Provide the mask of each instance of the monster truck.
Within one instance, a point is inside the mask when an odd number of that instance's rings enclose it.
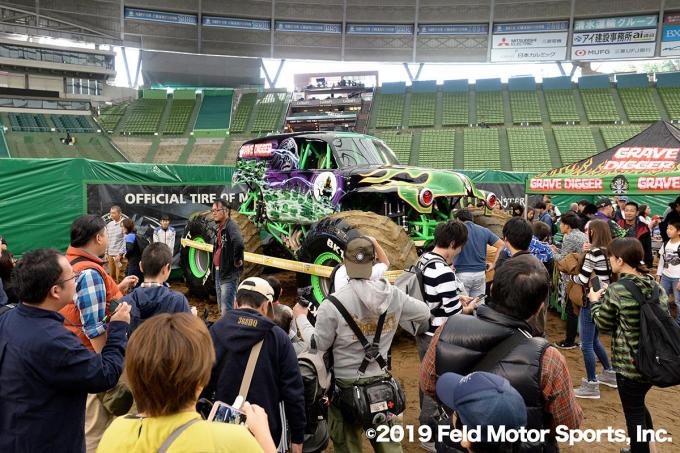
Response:
[[[427,247],[432,240],[435,227],[441,222],[451,219],[455,209],[472,204],[476,221],[500,233],[504,218],[492,215],[490,210],[496,202],[495,195],[478,189],[467,176],[453,171],[416,168],[399,164],[393,152],[383,141],[367,135],[341,132],[303,132],[268,136],[245,142],[240,148],[234,182],[244,184],[247,195],[238,212],[231,216],[240,225],[248,252],[279,255],[283,253],[302,262],[333,266],[341,261],[344,247],[349,239],[359,234],[373,236],[386,251],[393,269],[406,269],[417,260],[419,250]],[[213,286],[206,276],[210,261],[209,253],[185,246],[182,252],[183,269],[190,289],[195,292],[212,291]],[[214,235],[207,212],[192,218],[185,230],[185,237],[202,242],[211,242]],[[299,273],[298,288],[308,288],[308,295],[316,303],[320,303],[328,292],[330,279]],[[245,274],[251,275],[259,269],[246,263]]]

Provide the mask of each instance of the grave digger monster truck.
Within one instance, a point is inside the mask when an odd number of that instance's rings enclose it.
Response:
[[[406,269],[418,259],[418,249],[427,247],[432,240],[436,224],[452,218],[454,211],[462,206],[462,200],[473,204],[476,221],[500,233],[504,218],[490,212],[496,201],[494,194],[477,189],[467,176],[452,171],[425,169],[400,165],[393,152],[383,141],[367,135],[339,132],[304,132],[263,137],[246,142],[240,147],[234,183],[244,184],[247,195],[238,212],[232,212],[232,218],[240,225],[247,251],[282,257],[286,255],[303,262],[332,266],[340,262],[346,242],[357,234],[374,236],[388,255],[392,269]],[[182,251],[182,265],[189,288],[195,293],[212,293],[214,286],[208,275],[210,253],[185,246]],[[185,230],[184,237],[200,242],[211,242],[215,233],[209,216],[206,212],[193,216]],[[298,273],[298,288],[308,288],[308,296],[319,304],[328,292],[330,279],[311,275]],[[261,266],[246,263],[245,276],[261,272]]]

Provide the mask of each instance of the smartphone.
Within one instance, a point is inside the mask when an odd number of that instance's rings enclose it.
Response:
[[[246,421],[246,417],[245,413],[230,405],[220,401],[216,401],[213,406],[208,418],[209,421],[243,425]]]
[[[598,276],[595,276],[591,281],[591,285],[594,292],[600,291],[601,287],[601,282]]]
[[[474,307],[477,308],[484,303],[487,296],[486,295],[483,295],[476,297],[474,301]]]
[[[109,321],[111,317],[115,312],[117,308],[120,303],[120,299],[114,299],[110,301],[109,308],[109,312],[104,318],[102,321],[105,323],[109,322]]]

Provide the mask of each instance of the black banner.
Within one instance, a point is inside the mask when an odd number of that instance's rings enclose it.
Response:
[[[180,241],[187,221],[193,214],[208,210],[218,197],[224,198],[238,207],[247,195],[241,185],[179,186],[96,184],[87,184],[87,213],[100,215],[108,221],[110,208],[114,205],[120,206],[123,216],[131,218],[135,223],[139,234],[151,239],[155,228],[160,227],[160,217],[165,214],[170,217],[172,226],[176,232],[174,252],[176,265],[179,258]]]

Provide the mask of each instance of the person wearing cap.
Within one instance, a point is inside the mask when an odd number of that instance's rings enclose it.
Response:
[[[176,233],[174,228],[170,226],[170,218],[167,214],[163,214],[160,219],[160,226],[154,229],[153,236],[153,243],[161,242],[167,245],[174,254],[175,239]]]
[[[616,206],[614,214],[614,219],[617,223],[625,218],[624,211],[626,203],[628,203],[629,200],[627,196],[615,196],[614,199]]]
[[[390,263],[386,253],[375,239],[370,236],[364,236],[372,242],[376,253],[376,263],[373,265],[371,277],[372,280],[378,280],[384,277],[384,273],[389,269]],[[346,266],[342,263],[334,273],[333,290],[332,292],[336,291],[347,285],[350,279],[347,273]]]
[[[534,257],[527,254],[514,257],[495,271],[490,300],[478,307],[474,317],[453,316],[449,318],[443,326],[439,327],[422,362],[420,370],[420,389],[434,398],[437,377],[449,372],[465,374],[475,371],[487,371],[506,378],[521,395],[527,407],[527,429],[551,429],[544,443],[534,451],[553,452],[559,450],[554,435],[556,428],[562,424],[573,430],[579,427],[583,418],[583,412],[576,401],[566,360],[558,350],[550,345],[546,339],[531,336],[532,327],[526,322],[540,311],[547,299],[550,284],[546,268]]]
[[[258,277],[248,277],[238,286],[234,309],[228,311],[211,327],[210,331],[216,353],[216,364],[213,369],[210,382],[203,392],[205,396],[230,404],[234,402],[238,394],[252,348],[262,340],[262,345],[255,367],[250,387],[247,395],[243,395],[248,402],[259,405],[266,410],[273,440],[278,446],[285,428],[282,424],[279,402],[283,401],[285,408],[285,416],[288,422],[293,452],[298,453],[302,451],[306,421],[305,411],[304,388],[295,352],[287,333],[268,318],[274,298],[274,290],[266,280]]]
[[[407,295],[384,279],[370,280],[376,258],[374,243],[367,237],[360,236],[349,240],[344,253],[344,262],[350,279],[349,284],[332,294],[346,311],[350,313],[367,341],[372,342],[376,334],[379,319],[384,314],[384,322],[378,344],[378,352],[381,360],[374,359],[368,362],[362,374],[359,370],[363,365],[366,354],[364,348],[336,306],[330,300],[325,300],[318,309],[316,315],[316,323],[313,328],[307,318],[308,309],[297,304],[293,308],[296,323],[301,331],[312,333],[319,351],[332,350],[333,354],[336,385],[342,391],[355,385],[362,386],[391,377],[384,366],[379,365],[387,355],[399,325],[410,331],[414,330],[412,325],[426,325],[430,316],[428,305]],[[343,417],[336,398],[329,409],[329,425],[330,435],[336,452],[361,452],[364,430],[360,421]],[[382,443],[371,442],[375,451],[386,452],[402,452],[401,444],[388,442]]]
[[[488,442],[488,435],[491,427],[496,432],[503,427],[507,430],[513,430],[525,427],[527,423],[527,409],[523,398],[507,379],[492,373],[480,371],[471,373],[466,376],[450,372],[446,373],[439,377],[436,384],[436,395],[445,407],[454,412],[453,422],[455,429],[480,429],[481,439],[473,443],[468,439],[464,439],[459,445],[472,453],[492,452],[497,453],[510,453],[520,446],[521,442]],[[444,444],[440,446],[439,452],[454,451],[455,446],[449,444],[446,438]]]
[[[611,201],[608,197],[603,197],[596,200],[595,205],[597,209],[597,213],[595,214],[594,219],[599,219],[607,222],[612,234],[612,238],[625,237],[626,233],[613,219],[614,215],[615,215],[614,208]]]

